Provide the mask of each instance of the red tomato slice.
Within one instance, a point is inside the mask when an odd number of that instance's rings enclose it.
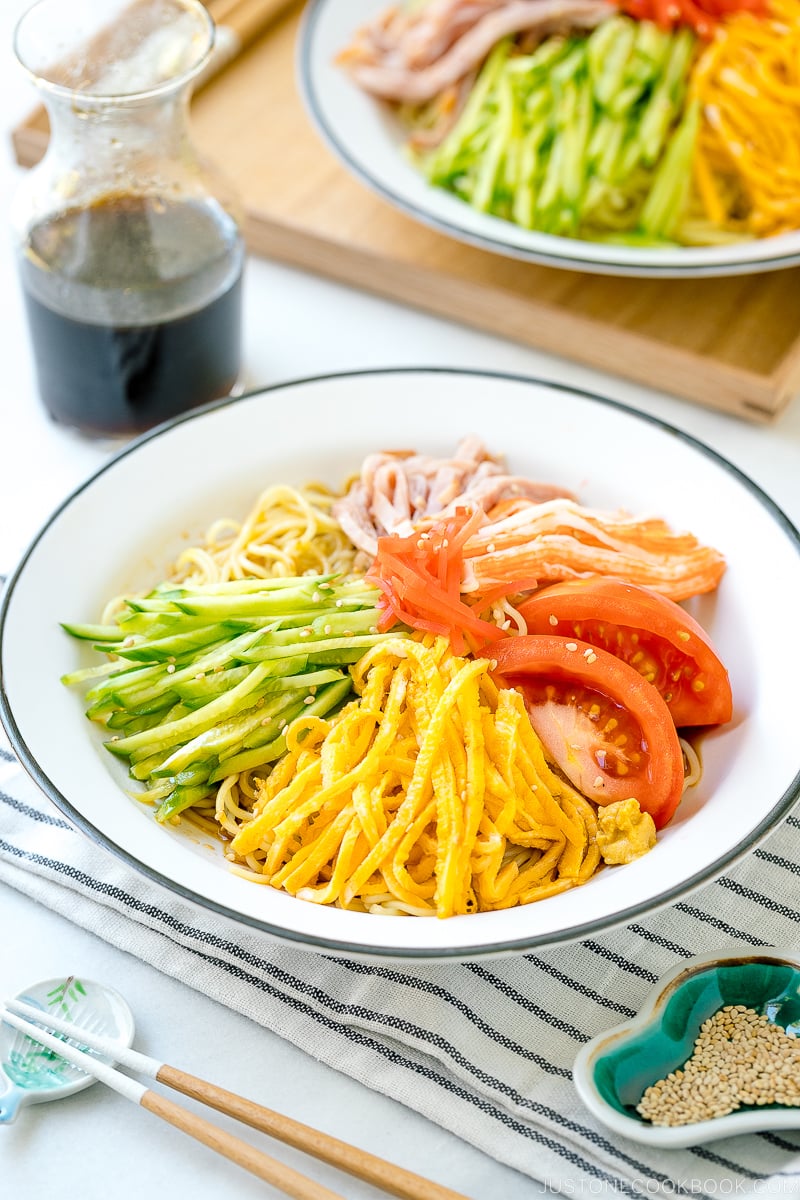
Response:
[[[666,705],[656,689],[642,677],[636,669],[610,653],[588,643],[555,636],[527,635],[515,636],[486,648],[486,655],[497,663],[496,672],[506,685],[516,686],[524,695],[530,719],[549,756],[578,790],[600,805],[635,796],[642,810],[651,813],[657,828],[662,828],[674,814],[683,792],[684,769],[683,756],[676,729]]]
[[[722,724],[732,716],[732,696],[728,674],[702,627],[675,602],[647,589],[605,577],[559,583],[541,590],[518,607],[530,634],[552,634],[578,638],[622,658],[659,690],[677,727]]]

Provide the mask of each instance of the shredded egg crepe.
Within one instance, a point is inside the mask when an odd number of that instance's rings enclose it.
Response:
[[[567,890],[588,880],[599,864],[594,807],[549,768],[518,692],[497,687],[490,675],[492,661],[453,656],[445,638],[391,638],[367,652],[352,669],[358,697],[331,719],[298,717],[286,730],[287,752],[266,778],[257,780],[252,808],[244,809],[232,788],[220,788],[216,817],[231,839],[227,852],[235,871],[306,900],[357,910],[444,917],[523,904]]]

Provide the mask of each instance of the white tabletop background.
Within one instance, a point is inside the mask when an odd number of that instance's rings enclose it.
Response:
[[[129,1000],[137,1017],[136,1047],[398,1162],[479,1200],[516,1200],[540,1194],[541,1188],[394,1102],[325,1067],[286,1042],[78,928],[1,884],[0,998],[41,979],[74,972],[115,985]],[[331,283],[266,261],[250,260],[245,283],[244,351],[248,386],[266,385],[305,375],[371,366],[430,365],[489,368],[552,378],[606,394],[673,423],[713,446],[765,489],[796,524],[800,524],[800,398],[772,426],[764,429]],[[66,1100],[25,1110],[15,1125],[0,1128],[0,1197],[4,1200],[53,1200],[54,1196],[140,1200],[142,1195],[191,1196],[193,1200],[263,1197],[278,1194],[98,1085]],[[35,102],[31,89],[12,59],[12,30],[26,0],[0,0],[0,97],[6,132],[0,152],[0,438],[4,467],[0,479],[0,574],[8,572],[55,505],[109,456],[112,446],[80,440],[50,423],[38,401],[9,234],[8,210],[20,171],[14,163],[7,133]],[[258,1143],[352,1200],[373,1200],[379,1192],[264,1139]]]

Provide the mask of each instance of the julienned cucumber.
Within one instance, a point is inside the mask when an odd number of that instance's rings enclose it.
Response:
[[[645,245],[677,239],[686,209],[697,121],[686,117],[688,83],[698,42],[688,27],[666,33],[651,22],[634,20],[620,14],[605,20],[588,36],[549,36],[530,54],[518,53],[511,37],[499,42],[487,58],[456,123],[436,149],[418,154],[417,162],[431,183],[449,190],[478,210],[548,234]]]
[[[246,580],[191,587],[163,583],[147,596],[128,600],[112,622],[104,625],[63,623],[64,630],[106,656],[105,661],[61,676],[66,686],[90,685],[85,693],[86,715],[109,731],[108,750],[128,762],[132,778],[145,785],[140,798],[157,804],[156,818],[164,822],[207,797],[226,775],[273,762],[285,751],[285,728],[300,715],[324,716],[337,710],[353,691],[348,666],[388,635],[377,632],[379,591],[360,582],[338,582],[332,576],[305,576],[290,579]]]

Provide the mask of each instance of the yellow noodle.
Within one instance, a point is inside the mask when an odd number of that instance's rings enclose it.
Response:
[[[339,495],[316,483],[299,490],[282,484],[265,490],[241,522],[227,518],[217,521],[208,529],[203,546],[188,548],[178,557],[170,576],[174,581],[201,584],[244,578],[339,573],[347,576],[352,573],[357,551],[331,515],[331,507]]]

